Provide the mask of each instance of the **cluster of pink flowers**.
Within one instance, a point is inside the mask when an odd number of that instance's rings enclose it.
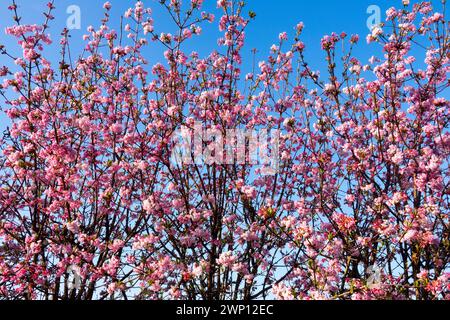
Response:
[[[306,45],[301,41],[303,22],[294,27],[295,37],[280,32],[266,59],[260,59],[250,74],[244,57],[245,31],[254,14],[244,17],[241,2],[216,1],[222,15],[217,23],[221,36],[209,55],[186,51],[185,41],[201,33],[204,22],[214,22],[214,14],[201,11],[203,0],[192,0],[186,6],[175,0],[162,3],[175,24],[170,33],[154,25],[151,11],[140,0],[125,13],[124,30],[110,29],[111,3],[104,3],[105,17],[98,29],[89,26],[84,55],[69,61],[69,32],[62,32],[60,61],[47,61],[43,50],[51,41],[47,31],[54,6],[48,5],[47,21],[41,25],[16,25],[5,32],[16,39],[23,56],[16,58],[2,45],[0,52],[12,61],[0,66],[0,97],[11,126],[0,139],[0,299],[93,299],[113,297],[148,299],[245,299],[268,298],[291,299],[449,299],[450,105],[448,101],[450,42],[445,16],[425,1],[401,9],[389,8],[384,28],[374,28],[367,37],[373,57],[365,62],[352,54],[360,36],[333,33],[322,38],[321,43],[327,72],[324,76],[305,60]],[[250,163],[223,164],[203,162],[176,165],[169,160],[175,147],[170,135],[182,127],[191,127],[200,122],[205,129],[221,132],[235,128],[280,130],[279,169],[267,175]],[[166,50],[160,60],[142,55],[146,46],[159,46]],[[80,286],[71,289],[67,284],[70,268],[80,274]],[[17,5],[9,8],[18,17]]]

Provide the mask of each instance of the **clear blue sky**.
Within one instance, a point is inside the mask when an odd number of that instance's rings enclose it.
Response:
[[[283,31],[293,34],[293,28],[300,21],[306,23],[302,38],[307,46],[307,56],[313,67],[319,69],[323,61],[323,54],[320,49],[320,41],[321,37],[334,31],[339,33],[344,30],[348,34],[358,33],[361,37],[361,42],[355,56],[365,59],[376,53],[380,53],[376,47],[366,45],[364,38],[369,31],[366,25],[368,17],[367,8],[371,5],[378,5],[381,10],[381,20],[385,19],[385,10],[392,6],[402,7],[402,0],[256,0],[247,0],[246,11],[253,10],[257,16],[248,29],[245,51],[249,55],[252,48],[258,48],[259,52],[257,57],[257,61],[265,59],[271,45],[277,41],[278,34]],[[81,10],[81,30],[71,30],[72,40],[72,55],[76,56],[82,46],[81,38],[89,25],[98,26],[103,13],[102,0],[57,0],[56,4],[55,19],[52,23],[50,31],[54,40],[58,40],[60,32],[66,25],[66,21],[69,16],[66,12],[68,6],[73,5],[79,6]],[[48,0],[16,0],[20,6],[19,11],[24,23],[37,23],[43,20],[42,13]],[[212,48],[216,48],[216,40],[219,35],[216,24],[203,24],[203,35],[192,41],[189,49],[194,49],[201,54],[207,54]],[[3,0],[0,5],[0,43],[17,50],[17,46],[13,46],[12,38],[4,34],[4,27],[13,24],[11,13],[6,6],[11,2]],[[154,12],[155,30],[165,31],[168,27],[169,19],[162,11],[160,5],[157,0],[144,0],[145,5],[152,8]],[[111,25],[118,29],[120,16],[128,7],[133,6],[134,1],[128,0],[109,0],[113,4]],[[153,47],[146,53],[151,65],[161,60],[161,48]],[[204,0],[204,10],[216,14],[216,22],[220,15],[216,7],[216,0]],[[7,124],[4,115],[0,113],[0,130],[4,129]],[[58,50],[50,50],[46,52],[57,61],[58,55]],[[432,0],[436,10],[441,10],[440,0]],[[6,64],[4,57],[0,56],[0,66]],[[412,4],[418,0],[411,0]]]

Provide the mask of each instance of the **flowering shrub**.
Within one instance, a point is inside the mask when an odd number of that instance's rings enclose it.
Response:
[[[88,28],[84,55],[72,60],[67,29],[61,34],[59,62],[46,60],[43,48],[52,42],[48,32],[54,6],[49,2],[44,24],[22,25],[15,2],[10,7],[16,23],[5,32],[16,39],[24,54],[16,57],[1,45],[2,60],[11,59],[12,63],[0,65],[2,107],[12,123],[0,141],[0,298],[5,299],[393,299],[449,299],[449,266],[450,250],[449,217],[450,193],[449,155],[450,149],[448,79],[450,53],[448,21],[425,2],[388,10],[386,22],[373,30],[366,39],[375,54],[367,64],[351,54],[360,37],[333,33],[320,40],[329,71],[323,76],[304,59],[307,46],[301,41],[302,23],[297,25],[293,34],[281,33],[265,61],[261,61],[252,74],[241,74],[245,29],[255,13],[245,17],[242,1],[216,1],[223,14],[218,20],[221,36],[217,48],[205,57],[184,50],[186,41],[200,34],[204,23],[215,21],[213,15],[202,11],[202,0],[162,1],[178,31],[170,33],[155,30],[151,12],[139,1],[125,13],[121,31],[110,29],[110,2],[104,5],[105,14],[100,29]],[[234,128],[281,130],[279,170],[267,176],[250,163],[174,163],[169,160],[174,146],[171,136],[178,129],[200,122],[204,128],[222,131]],[[165,61],[151,66],[141,50],[147,46],[165,46]],[[80,278],[77,286],[71,285],[71,272]]]

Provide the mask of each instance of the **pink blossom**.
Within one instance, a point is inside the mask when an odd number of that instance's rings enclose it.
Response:
[[[225,267],[231,267],[237,260],[237,258],[232,252],[228,251],[221,254],[220,255],[217,261],[217,263]]]
[[[256,189],[252,186],[244,186],[241,188],[241,192],[249,199],[254,199],[256,196]]]
[[[10,40],[0,45],[3,64],[0,68],[1,107],[8,128],[0,138],[0,294],[3,299],[66,299],[74,293],[79,299],[110,298],[113,294],[142,299],[262,299],[269,296],[279,299],[449,299],[449,255],[446,251],[449,171],[450,121],[448,91],[449,60],[443,12],[435,12],[430,1],[387,10],[385,21],[370,32],[368,42],[355,50],[359,37],[342,32],[322,36],[318,56],[324,63],[310,63],[315,49],[300,38],[304,25],[293,26],[294,40],[288,44],[288,32],[279,33],[279,42],[268,48],[245,49],[251,16],[240,1],[216,1],[221,15],[216,23],[219,33],[217,41],[203,44],[201,52],[191,51],[197,44],[192,38],[210,27],[215,15],[201,10],[202,0],[154,2],[169,14],[160,17],[156,34],[151,10],[138,0],[125,13],[122,31],[116,17],[110,17],[111,3],[104,3],[104,16],[87,29],[80,57],[67,30],[62,31],[56,59],[52,52],[48,23],[24,25],[20,19],[5,30]],[[206,152],[218,154],[207,141],[212,131],[229,143],[223,148],[229,159],[210,163]],[[63,282],[70,270],[78,272],[84,283],[80,289],[69,292]],[[173,137],[188,138],[181,161],[172,161],[179,150]],[[52,20],[53,4],[42,7],[48,20]],[[21,6],[12,5],[10,14],[20,15]],[[278,137],[264,137],[263,131],[278,131]],[[168,28],[164,18],[176,20]]]
[[[285,32],[283,32],[279,34],[279,38],[281,41],[289,39],[288,38],[287,33]]]
[[[121,123],[114,123],[110,128],[111,132],[116,133],[114,134],[118,134],[122,133],[123,129],[123,127]]]
[[[410,242],[414,240],[418,234],[418,231],[414,229],[410,229],[403,235],[402,240],[404,242]]]

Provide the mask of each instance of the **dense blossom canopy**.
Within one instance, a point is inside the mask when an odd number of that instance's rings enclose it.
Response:
[[[304,58],[309,45],[301,42],[303,26],[300,22],[291,33],[281,33],[266,59],[254,65],[252,74],[242,74],[253,62],[243,60],[245,30],[255,13],[245,14],[242,1],[216,1],[223,15],[216,19],[222,35],[208,56],[186,51],[185,44],[216,18],[202,11],[202,0],[161,0],[161,4],[169,13],[177,32],[162,32],[154,27],[151,11],[139,1],[123,15],[123,28],[110,29],[110,3],[104,5],[105,14],[99,29],[89,28],[82,56],[71,58],[68,30],[61,33],[59,62],[46,59],[44,48],[52,43],[48,32],[54,6],[49,2],[43,24],[23,25],[15,2],[9,7],[16,23],[5,32],[16,39],[22,51],[18,57],[1,44],[0,85],[1,107],[11,122],[0,141],[0,299],[430,299],[449,299],[450,111],[448,98],[450,49],[449,26],[444,15],[425,2],[387,10],[385,23],[373,29],[361,45],[358,35],[330,34],[320,40],[328,72],[320,74]],[[195,123],[220,132],[235,128],[280,130],[278,171],[264,175],[261,168],[249,163],[174,163],[169,159],[174,147],[171,133]],[[145,46],[164,46],[164,61],[154,64],[142,52]],[[351,51],[357,44],[375,55],[368,61],[360,61]],[[78,286],[67,279],[79,274]]]

